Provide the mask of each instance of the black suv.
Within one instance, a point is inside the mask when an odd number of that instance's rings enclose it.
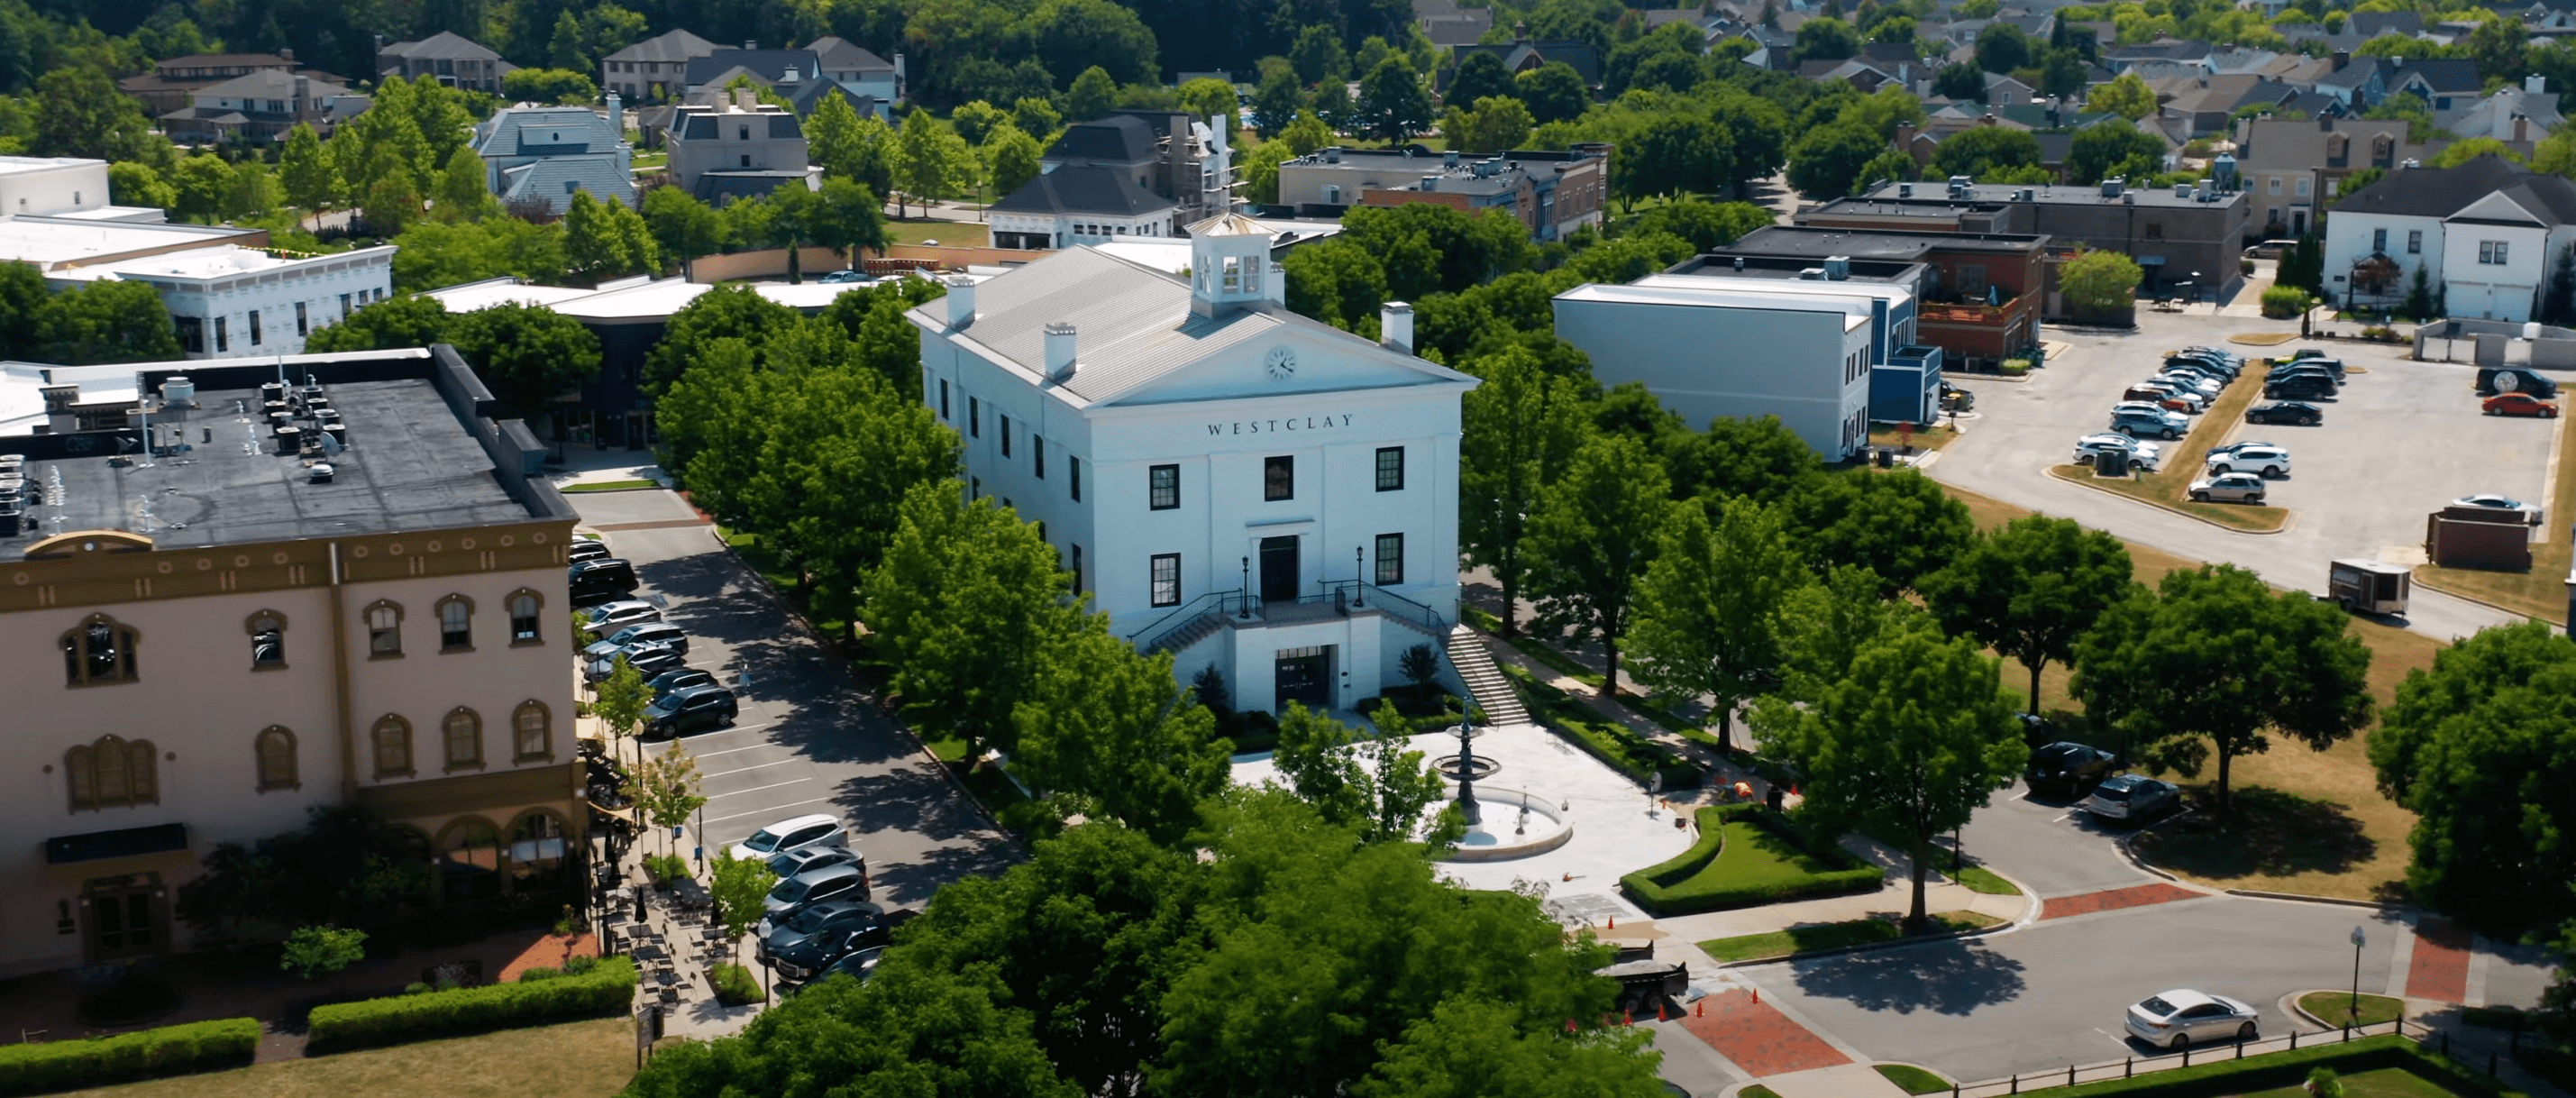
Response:
[[[2267,380],[2263,394],[2267,400],[2308,400],[2332,398],[2336,396],[2336,386],[2331,377],[2320,372],[2294,374],[2274,380]]]
[[[656,737],[682,735],[698,729],[720,727],[731,724],[738,714],[738,703],[732,691],[721,686],[700,685],[680,689],[656,699],[644,712],[645,735]]]
[[[2322,410],[2311,404],[2284,401],[2256,407],[2247,412],[2245,418],[2248,423],[2270,424],[2316,425],[2322,422]]]
[[[2115,757],[2111,753],[2080,743],[2059,740],[2032,751],[2025,778],[2033,792],[2051,793],[2071,799],[2081,796],[2096,786],[2114,770]]]
[[[622,598],[634,592],[640,585],[630,561],[619,558],[604,558],[583,561],[569,565],[569,596],[575,606],[590,605]]]

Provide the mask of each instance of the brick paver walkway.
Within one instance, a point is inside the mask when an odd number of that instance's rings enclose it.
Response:
[[[1705,1014],[1696,1013],[1684,1021],[1685,1028],[1749,1074],[1761,1078],[1851,1063],[1847,1056],[1770,1005],[1757,1002],[1749,991],[1731,990],[1706,997],[1693,1006],[1705,1004]]]
[[[2044,899],[2041,919],[2045,920],[2198,898],[2201,894],[2166,883],[2156,883],[2054,898]]]
[[[574,957],[595,957],[599,955],[599,941],[594,934],[583,932],[570,939],[550,935],[537,941],[503,967],[495,982],[503,983],[516,982],[523,970],[537,967],[560,968]]]
[[[2426,918],[2417,925],[2407,982],[2406,996],[2460,1004],[2466,1000],[2468,971],[2473,939],[2468,930],[2446,919]]]

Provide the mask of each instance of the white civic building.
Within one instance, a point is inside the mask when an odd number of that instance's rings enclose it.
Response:
[[[947,295],[907,314],[921,330],[925,401],[964,438],[969,493],[994,498],[1036,524],[1113,630],[1147,652],[1172,651],[1181,682],[1212,666],[1223,672],[1239,709],[1277,710],[1290,701],[1349,708],[1403,680],[1397,663],[1416,644],[1440,651],[1458,612],[1458,468],[1462,395],[1478,381],[1412,355],[1410,307],[1389,304],[1380,345],[1287,311],[1282,268],[1269,260],[1273,231],[1231,213],[1193,225],[1190,280],[1078,246],[978,283],[953,280]]]

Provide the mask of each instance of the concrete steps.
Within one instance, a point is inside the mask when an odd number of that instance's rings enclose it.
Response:
[[[1529,723],[1529,716],[1511,683],[1499,670],[1486,647],[1482,635],[1463,623],[1452,628],[1445,642],[1445,649],[1451,663],[1468,689],[1474,704],[1483,710],[1488,724],[1501,725]]]

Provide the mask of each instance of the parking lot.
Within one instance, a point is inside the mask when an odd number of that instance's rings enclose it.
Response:
[[[634,596],[662,604],[665,619],[690,633],[689,665],[708,670],[736,693],[741,709],[733,727],[686,736],[682,742],[697,759],[706,797],[703,838],[708,855],[771,822],[815,811],[839,815],[854,831],[856,847],[868,858],[877,901],[891,907],[919,906],[940,885],[970,874],[996,874],[1019,858],[1018,849],[851,683],[841,665],[795,621],[761,582],[718,544],[709,527],[674,494],[660,490],[571,494],[586,529],[601,533],[618,556],[631,560],[644,587]],[[701,839],[695,820],[677,850],[686,856]],[[661,839],[647,836],[637,849],[658,854]],[[655,741],[647,749],[667,750],[667,741]]]
[[[2535,502],[2545,500],[2556,422],[2484,416],[2472,391],[2473,366],[2407,361],[2403,346],[2306,342],[2257,347],[2223,342],[2229,331],[2280,330],[2281,322],[2202,316],[2176,318],[2141,314],[2138,334],[2050,333],[2075,347],[2021,383],[1963,376],[1953,382],[1977,393],[1976,416],[1930,470],[1936,479],[2001,500],[2079,521],[2186,557],[2245,566],[2286,587],[2322,592],[2329,559],[2349,556],[2421,564],[2426,516],[2459,496],[2492,491]],[[2290,526],[2277,534],[2249,535],[2056,479],[2047,469],[2068,462],[2077,436],[2102,430],[2126,387],[2157,372],[2164,350],[2192,344],[2218,346],[2252,359],[2319,345],[2357,369],[2334,399],[2316,401],[2326,419],[2316,427],[2209,423],[2210,443],[2262,439],[2291,449],[2295,475],[2271,486],[2266,502],[2297,512]],[[2408,620],[2412,626],[2447,640],[2512,617],[2419,587]],[[2551,516],[2540,537],[2564,536],[2566,516]]]

